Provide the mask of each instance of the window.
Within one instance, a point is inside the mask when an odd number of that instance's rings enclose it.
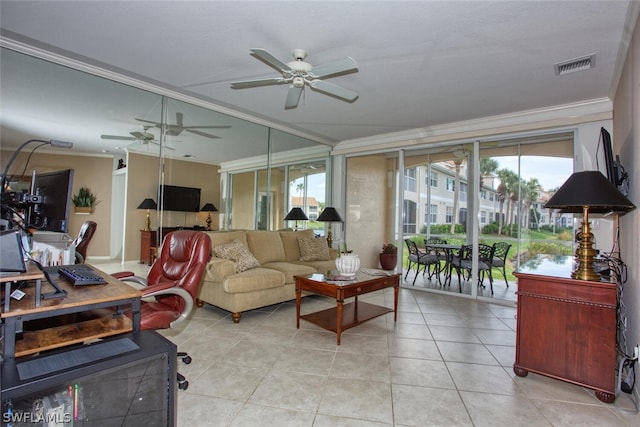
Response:
[[[455,188],[455,181],[453,178],[449,177],[447,177],[446,184],[446,189],[453,192]]]
[[[409,169],[405,169],[405,189],[406,191],[417,192],[416,168],[407,168]]]
[[[410,200],[404,200],[403,205],[403,233],[408,234],[415,234],[416,232],[417,206],[415,202]]]
[[[438,174],[437,172],[432,170],[430,176],[430,186],[436,188],[438,187]]]
[[[435,224],[437,223],[437,205],[435,204],[431,204],[430,206],[429,204],[430,219],[430,223]]]
[[[453,207],[447,206],[446,209],[446,216],[445,221],[447,224],[451,224],[453,219]]]
[[[480,223],[482,224],[486,224],[487,216],[487,212],[483,210],[483,211],[480,212]]]
[[[480,192],[480,198],[484,200],[488,199],[487,198],[487,191],[484,189],[483,188]]]
[[[460,182],[460,188],[459,199],[462,200],[466,200],[467,198],[467,183],[463,182]]]

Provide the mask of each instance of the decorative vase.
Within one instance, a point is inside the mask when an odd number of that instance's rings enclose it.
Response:
[[[360,263],[359,256],[356,254],[341,254],[335,261],[336,267],[340,274],[344,276],[350,277],[354,277],[359,269]]]
[[[397,262],[397,254],[395,253],[392,254],[388,253],[380,253],[379,255],[379,259],[381,267],[384,270],[393,270],[396,268]]]

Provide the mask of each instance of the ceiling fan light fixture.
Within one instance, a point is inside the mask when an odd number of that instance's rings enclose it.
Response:
[[[292,82],[292,85],[297,88],[302,88],[304,85],[304,79],[301,77],[295,77]]]

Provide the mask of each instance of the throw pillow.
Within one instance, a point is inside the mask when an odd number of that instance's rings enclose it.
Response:
[[[330,260],[328,244],[326,238],[299,238],[298,242],[301,256],[299,261],[321,261]]]
[[[258,261],[241,241],[234,239],[232,242],[214,247],[213,252],[216,257],[232,261],[236,265],[236,269],[238,273],[254,268],[259,267],[260,263]]]

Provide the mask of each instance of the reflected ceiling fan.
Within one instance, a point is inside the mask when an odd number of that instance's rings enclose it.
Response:
[[[154,144],[159,146],[160,144],[155,139],[155,135],[149,132],[148,133],[148,129],[154,126],[150,125],[145,125],[142,132],[136,131],[130,133],[131,136],[105,135],[101,135],[101,139],[122,140],[131,141],[135,141],[135,144],[131,144],[126,148],[134,148],[139,145],[148,145],[149,143]],[[169,150],[175,151],[175,149],[171,147],[165,145],[165,148]]]
[[[357,64],[352,58],[348,57],[320,65],[314,66],[304,61],[307,55],[306,51],[302,49],[294,49],[292,53],[295,60],[287,63],[282,61],[263,49],[255,48],[250,50],[251,54],[282,73],[281,77],[235,82],[231,83],[231,89],[240,89],[257,87],[276,84],[290,84],[285,103],[285,109],[292,109],[297,107],[304,87],[308,86],[313,90],[321,92],[348,102],[354,102],[359,96],[358,92],[324,81],[323,79],[358,71]]]
[[[197,135],[213,139],[218,139],[221,137],[198,130],[199,129],[227,129],[232,127],[228,125],[208,125],[186,126],[183,125],[184,113],[176,112],[176,124],[166,124],[166,135],[171,136],[178,136],[184,131]],[[162,124],[159,122],[136,118],[138,121],[151,124],[153,127],[162,128]]]

